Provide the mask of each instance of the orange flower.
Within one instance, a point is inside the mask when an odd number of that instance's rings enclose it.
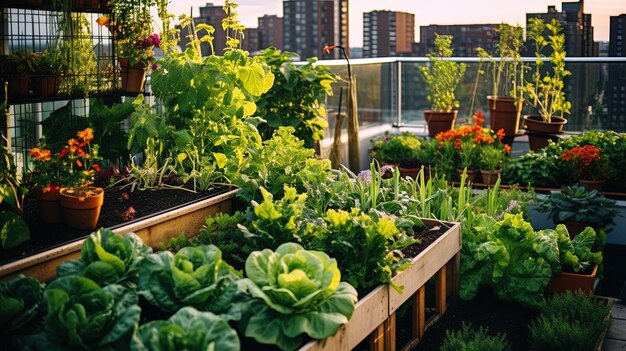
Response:
[[[47,149],[34,148],[29,151],[29,155],[34,158],[38,161],[50,161],[51,159],[51,151]]]
[[[498,130],[496,134],[498,136],[499,140],[501,140],[505,137],[505,133],[503,129],[502,128]]]
[[[504,149],[507,154],[510,154],[511,152],[511,146],[507,144],[504,144]]]
[[[108,16],[104,15],[106,16],[103,16],[99,17],[96,21],[100,26],[104,26],[108,27],[109,23],[110,20]]]
[[[88,143],[89,142],[92,140],[93,140],[93,129],[89,128],[86,128],[85,130],[77,132],[77,136],[83,140],[83,141]]]
[[[82,161],[79,159],[76,160],[76,164],[78,167],[82,167],[83,165]]]
[[[473,118],[475,121],[475,125],[480,126],[482,126],[485,120],[483,116],[483,115],[482,111],[477,111],[473,117]]]

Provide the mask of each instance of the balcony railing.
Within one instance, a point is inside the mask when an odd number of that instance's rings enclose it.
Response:
[[[390,124],[399,127],[412,127],[423,128],[425,124],[423,111],[430,107],[427,97],[426,86],[418,67],[428,65],[428,58],[422,57],[414,58],[396,57],[389,58],[356,59],[350,60],[352,71],[357,77],[357,96],[359,112],[359,120],[362,127]],[[582,132],[588,130],[613,130],[626,133],[626,58],[592,57],[594,58],[566,58],[566,67],[573,74],[565,79],[565,89],[566,95],[572,106],[565,130],[571,132]],[[457,90],[457,98],[460,102],[459,119],[464,120],[477,110],[487,111],[486,96],[491,95],[492,77],[488,62],[484,62],[482,68],[486,72],[480,76],[473,112],[470,107],[476,76],[480,62],[478,58],[452,58],[452,60],[467,63],[467,70],[461,85]],[[330,129],[326,137],[333,136],[334,114],[338,108],[340,88],[346,89],[344,84],[334,85],[334,95],[328,100]],[[347,81],[347,68],[345,60],[324,60],[317,63],[328,66]],[[535,58],[524,58],[523,62],[533,70]],[[522,113],[533,113],[527,105]],[[345,111],[345,105],[340,110]]]

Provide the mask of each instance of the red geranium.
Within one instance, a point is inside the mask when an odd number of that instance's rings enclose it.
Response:
[[[601,156],[601,150],[595,146],[591,145],[585,145],[581,147],[575,147],[562,153],[560,158],[567,164],[571,166],[574,173],[578,179],[595,180],[606,179],[606,162]]]

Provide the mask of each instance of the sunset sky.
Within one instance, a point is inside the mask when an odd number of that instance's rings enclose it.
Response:
[[[388,10],[408,12],[415,14],[415,25],[418,32],[420,25],[439,24],[499,23],[501,22],[525,24],[525,13],[546,12],[548,5],[556,5],[557,10],[561,11],[561,1],[547,0],[397,0],[376,1],[367,0],[349,0],[350,30],[350,44],[353,48],[362,46],[362,23],[363,13],[375,10]],[[607,41],[609,36],[609,17],[626,13],[626,0],[586,0],[585,5],[585,13],[591,13],[594,30],[594,41]],[[282,0],[235,0],[238,5],[240,19],[246,27],[257,27],[257,18],[265,14],[271,15],[276,14],[282,16]],[[194,0],[171,0],[170,11],[177,15],[184,13],[188,14],[192,5],[195,17],[198,13],[198,7],[212,1]],[[212,3],[220,6],[224,4],[223,0],[216,0]],[[419,41],[419,33],[416,33],[416,41]]]

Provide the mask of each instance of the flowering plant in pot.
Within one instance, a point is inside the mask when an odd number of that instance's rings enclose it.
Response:
[[[428,92],[427,98],[431,103],[431,109],[424,112],[428,127],[430,136],[434,137],[440,132],[453,128],[459,103],[456,99],[455,92],[463,77],[466,69],[466,65],[447,59],[452,56],[453,52],[451,47],[453,37],[449,35],[436,35],[435,39],[435,43],[437,50],[428,54],[430,65],[426,67],[420,67],[420,71],[423,76],[427,86]]]
[[[76,229],[91,230],[96,227],[104,197],[104,189],[92,186],[95,173],[100,171],[98,152],[99,146],[89,144],[93,138],[93,131],[90,127],[77,133],[77,138],[71,138],[60,152],[58,157],[68,169],[69,174],[64,185],[60,190],[61,197],[60,202],[63,209],[65,220],[68,225]]]
[[[62,222],[62,210],[60,204],[60,190],[62,186],[68,182],[67,180],[70,175],[69,171],[63,161],[48,148],[44,138],[42,138],[40,144],[36,147],[29,150],[29,155],[31,159],[32,168],[29,169],[27,175],[27,182],[37,203],[37,208],[40,220],[44,223],[58,223]]]
[[[422,142],[420,138],[409,132],[404,132],[400,134],[391,135],[387,132],[384,138],[373,142],[373,145],[370,151],[373,158],[375,158],[382,164],[390,164],[399,166],[401,172],[403,176],[408,176],[415,178],[419,169],[419,152]]]
[[[502,163],[507,151],[510,152],[510,147],[507,149],[508,145],[499,143],[486,144],[480,148],[480,156],[479,165],[484,184],[493,185],[496,181],[502,171]]]
[[[528,96],[528,103],[537,111],[538,115],[529,115],[524,117],[526,128],[530,133],[531,138],[530,143],[531,149],[536,150],[547,145],[548,134],[558,134],[562,132],[563,127],[567,122],[563,115],[570,113],[571,104],[566,98],[564,88],[564,78],[572,74],[565,67],[565,36],[560,23],[554,18],[549,24],[538,18],[530,18],[527,30],[527,40],[535,42],[535,70],[531,76],[531,80],[525,84],[524,91]],[[545,69],[543,58],[548,58],[552,69]],[[547,27],[551,34],[546,38],[543,34]],[[550,52],[549,57],[544,54],[545,49]],[[539,133],[539,139],[534,138]]]
[[[596,189],[600,191],[606,181],[609,166],[607,161],[601,155],[601,150],[595,146],[591,145],[586,145],[579,147],[575,147],[565,151],[561,154],[561,158],[564,162],[571,170],[580,183],[588,190]]]

